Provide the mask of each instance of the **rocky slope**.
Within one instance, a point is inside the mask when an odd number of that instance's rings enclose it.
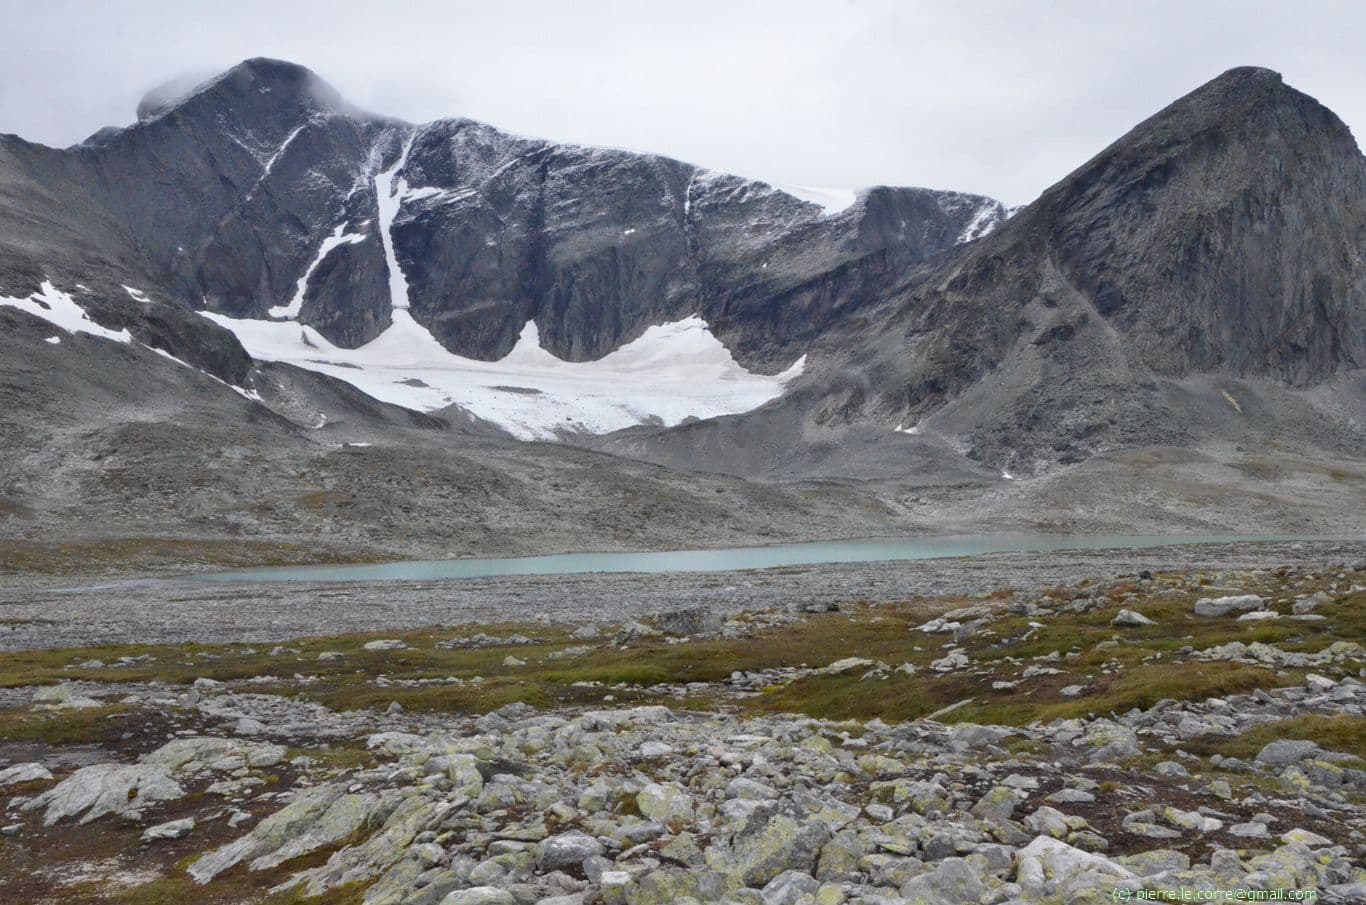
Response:
[[[885,295],[885,302],[827,330],[803,384],[764,410],[721,421],[614,438],[607,447],[676,464],[701,463],[717,445],[754,451],[752,470],[895,473],[953,452],[1015,475],[1051,470],[1114,449],[1139,446],[1195,446],[1213,440],[1246,444],[1280,443],[1330,456],[1359,457],[1365,449],[1361,371],[1366,361],[1366,160],[1337,116],[1266,69],[1239,69],[1226,73],[1142,123],[981,241]]]
[[[63,903],[111,895],[234,903],[286,892],[375,905],[659,905],[699,901],[751,905],[1018,905],[1217,895],[1223,889],[1354,904],[1366,897],[1366,771],[1360,757],[1366,709],[1362,645],[1335,637],[1362,623],[1365,568],[1300,550],[1274,568],[1100,575],[1048,586],[888,603],[795,602],[783,610],[721,614],[705,608],[657,613],[650,624],[532,622],[525,627],[279,640],[268,644],[115,648],[51,650],[8,657],[0,716],[13,741],[0,743],[0,786],[5,793],[0,893]]]

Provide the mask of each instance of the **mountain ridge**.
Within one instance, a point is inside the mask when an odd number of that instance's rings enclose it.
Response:
[[[181,305],[237,316],[260,316],[285,305],[313,263],[321,265],[305,286],[303,320],[340,345],[354,347],[375,338],[387,325],[386,264],[373,229],[378,211],[367,183],[412,143],[413,159],[395,176],[426,195],[400,199],[393,247],[411,293],[413,314],[455,353],[489,361],[507,353],[527,320],[537,319],[548,349],[569,361],[598,358],[655,324],[703,312],[747,365],[765,371],[782,370],[802,352],[772,338],[762,310],[769,299],[808,277],[860,255],[897,244],[915,260],[943,251],[968,228],[1004,218],[1004,207],[980,196],[942,192],[952,205],[931,205],[932,190],[872,188],[850,211],[828,218],[820,208],[763,183],[712,173],[666,157],[525,138],[462,117],[415,125],[357,110],[304,66],[260,58],[243,62],[169,101],[144,99],[139,122],[64,151],[36,151],[49,182],[94,186],[99,197],[61,205],[112,219],[132,235],[132,246],[115,254],[150,289]],[[449,217],[440,209],[478,168],[477,158],[497,145],[512,147],[526,159],[505,161],[516,173],[486,171],[488,190]],[[367,224],[356,243],[315,262],[323,237],[346,223]],[[759,234],[737,243],[737,224],[714,212],[747,204]],[[177,187],[167,200],[150,199],[138,186],[154,182]],[[694,181],[715,185],[722,198],[688,196]],[[938,224],[919,237],[905,235],[906,219]],[[598,199],[583,212],[569,205],[573,191]],[[30,266],[24,275],[34,287],[41,276]],[[459,173],[442,157],[461,156]],[[478,236],[469,231],[481,218],[487,228]],[[0,287],[5,283],[6,262],[0,254]],[[670,195],[662,207],[645,199]],[[758,261],[771,250],[780,260]]]

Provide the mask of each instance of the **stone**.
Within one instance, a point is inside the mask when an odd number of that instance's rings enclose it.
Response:
[[[396,639],[380,639],[367,642],[363,645],[363,649],[367,651],[387,651],[402,650],[407,648],[406,642]]]
[[[1240,612],[1260,609],[1264,599],[1257,595],[1236,595],[1213,598],[1201,598],[1194,606],[1194,613],[1199,616],[1214,617],[1221,617],[1233,612]]]
[[[1017,880],[1023,888],[1036,894],[1082,872],[1089,872],[1116,879],[1131,879],[1136,877],[1134,872],[1115,861],[1098,854],[1087,852],[1047,836],[1039,836],[1016,854]]]
[[[1186,811],[1173,807],[1165,807],[1162,812],[1163,818],[1174,827],[1190,830],[1204,834],[1215,832],[1223,828],[1223,822],[1216,818],[1203,815],[1196,811]]]
[[[172,840],[181,838],[193,829],[197,822],[191,817],[165,822],[149,828],[142,834],[141,839],[145,842],[160,840]]]
[[[648,758],[656,758],[665,757],[673,754],[675,749],[669,744],[657,741],[647,741],[641,745],[638,750],[641,757]]]
[[[858,670],[866,670],[877,665],[876,661],[870,659],[858,657],[849,657],[835,661],[824,667],[815,671],[817,675],[838,675]]]
[[[765,884],[760,893],[764,905],[795,905],[802,896],[814,895],[821,885],[815,878],[808,873],[789,869],[780,874]]]
[[[440,905],[518,905],[517,899],[510,892],[491,886],[477,886],[466,889],[453,891],[441,900]]]
[[[1056,809],[1049,806],[1042,806],[1027,817],[1024,822],[1027,828],[1033,833],[1051,836],[1055,838],[1064,838],[1068,832],[1068,827],[1065,815]]]
[[[1292,606],[1292,612],[1296,615],[1302,615],[1311,613],[1319,607],[1331,603],[1334,599],[1322,590],[1313,594],[1296,598]]]
[[[1296,828],[1283,833],[1280,838],[1282,842],[1288,845],[1302,845],[1312,848],[1317,848],[1334,844],[1332,840],[1303,829]]]
[[[604,847],[598,840],[582,832],[574,831],[548,837],[539,843],[536,850],[536,863],[539,870],[546,872],[581,867],[584,861],[591,857],[604,855]]]
[[[53,779],[53,774],[40,763],[31,762],[18,764],[14,766],[0,770],[0,788],[29,782],[49,780]]]
[[[977,905],[987,890],[982,880],[965,859],[953,857],[938,862],[933,869],[912,878],[901,885],[900,896],[910,905]]]
[[[1019,796],[1015,790],[1005,786],[997,786],[983,795],[971,809],[972,815],[985,820],[1002,821],[1010,819],[1019,803]]]
[[[799,822],[786,814],[778,814],[766,820],[758,827],[749,826],[734,839],[728,858],[717,851],[718,858],[713,861],[710,851],[708,861],[714,868],[730,874],[747,886],[760,887],[787,869],[810,873],[822,848],[832,835],[823,821],[815,819]]]
[[[636,795],[637,808],[643,816],[662,821],[687,821],[692,819],[694,814],[694,800],[684,789],[675,784],[649,783]]]
[[[1298,763],[1317,755],[1320,749],[1314,742],[1302,740],[1278,739],[1265,745],[1255,758],[1256,763],[1269,766],[1285,766]]]
[[[142,763],[161,766],[178,773],[227,772],[249,767],[265,768],[277,765],[284,759],[287,748],[277,744],[213,736],[193,736],[173,740],[143,757]]]
[[[1241,614],[1237,619],[1238,622],[1250,622],[1274,620],[1280,618],[1280,614],[1274,611],[1268,610],[1258,610]]]
[[[1111,620],[1111,624],[1120,627],[1138,627],[1156,625],[1155,621],[1135,611],[1127,609],[1121,609],[1117,615]]]
[[[23,804],[24,811],[46,808],[43,824],[50,826],[63,819],[80,815],[81,825],[107,815],[132,815],[158,803],[182,798],[186,793],[165,767],[146,764],[100,764],[81,768],[51,789]]]
[[[709,608],[698,606],[657,614],[654,618],[656,626],[666,634],[678,636],[698,636],[718,634],[722,630],[723,620],[721,614]]]
[[[1131,728],[1108,720],[1100,720],[1091,726],[1083,738],[1084,744],[1092,749],[1088,761],[1093,764],[1105,761],[1113,761],[1138,755],[1141,751],[1138,741],[1137,733]]]
[[[729,799],[741,799],[755,801],[762,801],[773,800],[779,798],[779,793],[772,787],[749,778],[741,776],[733,779],[728,783],[725,789],[725,796]]]
[[[379,804],[378,797],[372,794],[348,794],[341,784],[331,783],[303,790],[282,809],[266,817],[247,834],[199,857],[187,869],[197,883],[207,883],[220,873],[243,861],[250,860],[254,869],[267,869],[347,838],[366,823]]]
[[[82,709],[97,708],[103,706],[99,701],[81,693],[77,686],[67,683],[57,685],[40,687],[33,695],[33,700],[35,704],[57,709]]]

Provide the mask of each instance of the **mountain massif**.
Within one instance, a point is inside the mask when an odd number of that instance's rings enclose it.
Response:
[[[396,526],[422,522],[414,547],[424,552],[719,543],[734,539],[994,527],[1360,530],[1366,434],[1366,160],[1340,119],[1266,69],[1233,69],[1158,112],[1018,212],[975,194],[877,186],[835,201],[642,153],[558,144],[459,118],[417,126],[356,109],[302,66],[252,59],[199,86],[150,93],[132,126],[106,129],[63,151],[0,135],[0,526],[32,540],[53,526],[94,518],[95,533],[317,539],[393,553]]]

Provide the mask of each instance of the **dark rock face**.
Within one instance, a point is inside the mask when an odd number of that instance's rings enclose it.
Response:
[[[916,285],[885,323],[902,348],[879,357],[871,371],[880,409],[913,421],[961,399],[998,378],[997,392],[1016,398],[972,429],[980,437],[998,427],[1003,436],[986,444],[999,453],[1006,437],[1047,439],[1050,454],[1066,458],[1075,442],[1136,424],[1156,428],[1161,382],[1208,372],[1234,378],[1264,378],[1304,387],[1366,363],[1366,163],[1345,125],[1316,101],[1283,85],[1279,76],[1266,70],[1242,69],[1229,72],[1146,121],[1048,192],[996,232]]]
[[[758,412],[670,431],[636,431],[609,447],[666,463],[694,465],[717,446],[749,451],[765,449],[770,436],[784,436],[807,471],[841,471],[871,458],[873,472],[887,473],[939,454],[930,442],[962,450],[973,460],[1027,473],[1080,461],[1107,449],[1233,439],[1261,445],[1271,438],[1359,456],[1366,444],[1361,425],[1346,413],[1361,409],[1360,385],[1348,376],[1366,362],[1366,163],[1344,123],[1268,70],[1238,69],[1221,76],[1138,126],[985,238],[895,284],[889,273],[838,267],[802,286],[803,298],[832,299],[871,292],[883,300],[837,318],[812,342],[821,365],[783,398]],[[898,438],[900,453],[884,451],[887,434],[897,425],[922,427],[917,438]],[[1293,391],[1326,383],[1334,388],[1320,397]]]
[[[601,357],[655,324],[701,312],[746,362],[760,368],[782,368],[803,351],[796,345],[825,325],[811,320],[787,324],[771,310],[793,287],[837,266],[892,248],[902,263],[917,264],[951,248],[977,225],[1002,219],[1001,205],[981,197],[914,189],[876,189],[838,216],[758,182],[707,172],[667,158],[521,138],[469,120],[446,120],[416,128],[354,109],[307,69],[279,61],[253,59],[199,85],[173,84],[152,92],[140,106],[135,126],[102,130],[77,147],[60,152],[9,139],[0,148],[0,179],[17,184],[0,211],[0,288],[29,291],[45,276],[111,290],[125,282],[184,306],[255,318],[288,304],[311,266],[300,318],[340,345],[354,347],[375,338],[389,323],[390,281],[380,229],[375,176],[408,156],[391,180],[407,186],[391,234],[414,316],[455,353],[492,360],[508,352],[527,320],[535,318],[547,348],[575,361]],[[338,226],[366,238],[316,259],[323,242]]]
[[[788,289],[838,266],[893,247],[906,263],[919,263],[955,246],[975,218],[1000,220],[1004,210],[990,199],[917,189],[874,189],[847,211],[827,217],[819,207],[761,183],[709,172],[666,158],[519,138],[468,120],[450,120],[419,128],[400,176],[413,191],[393,229],[399,261],[408,278],[413,313],[453,351],[477,358],[497,358],[510,350],[525,321],[535,318],[544,344],[557,355],[577,361],[598,358],[657,323],[701,313],[742,360],[766,369],[789,365],[801,333],[824,326],[812,321],[777,332],[768,310]]]

